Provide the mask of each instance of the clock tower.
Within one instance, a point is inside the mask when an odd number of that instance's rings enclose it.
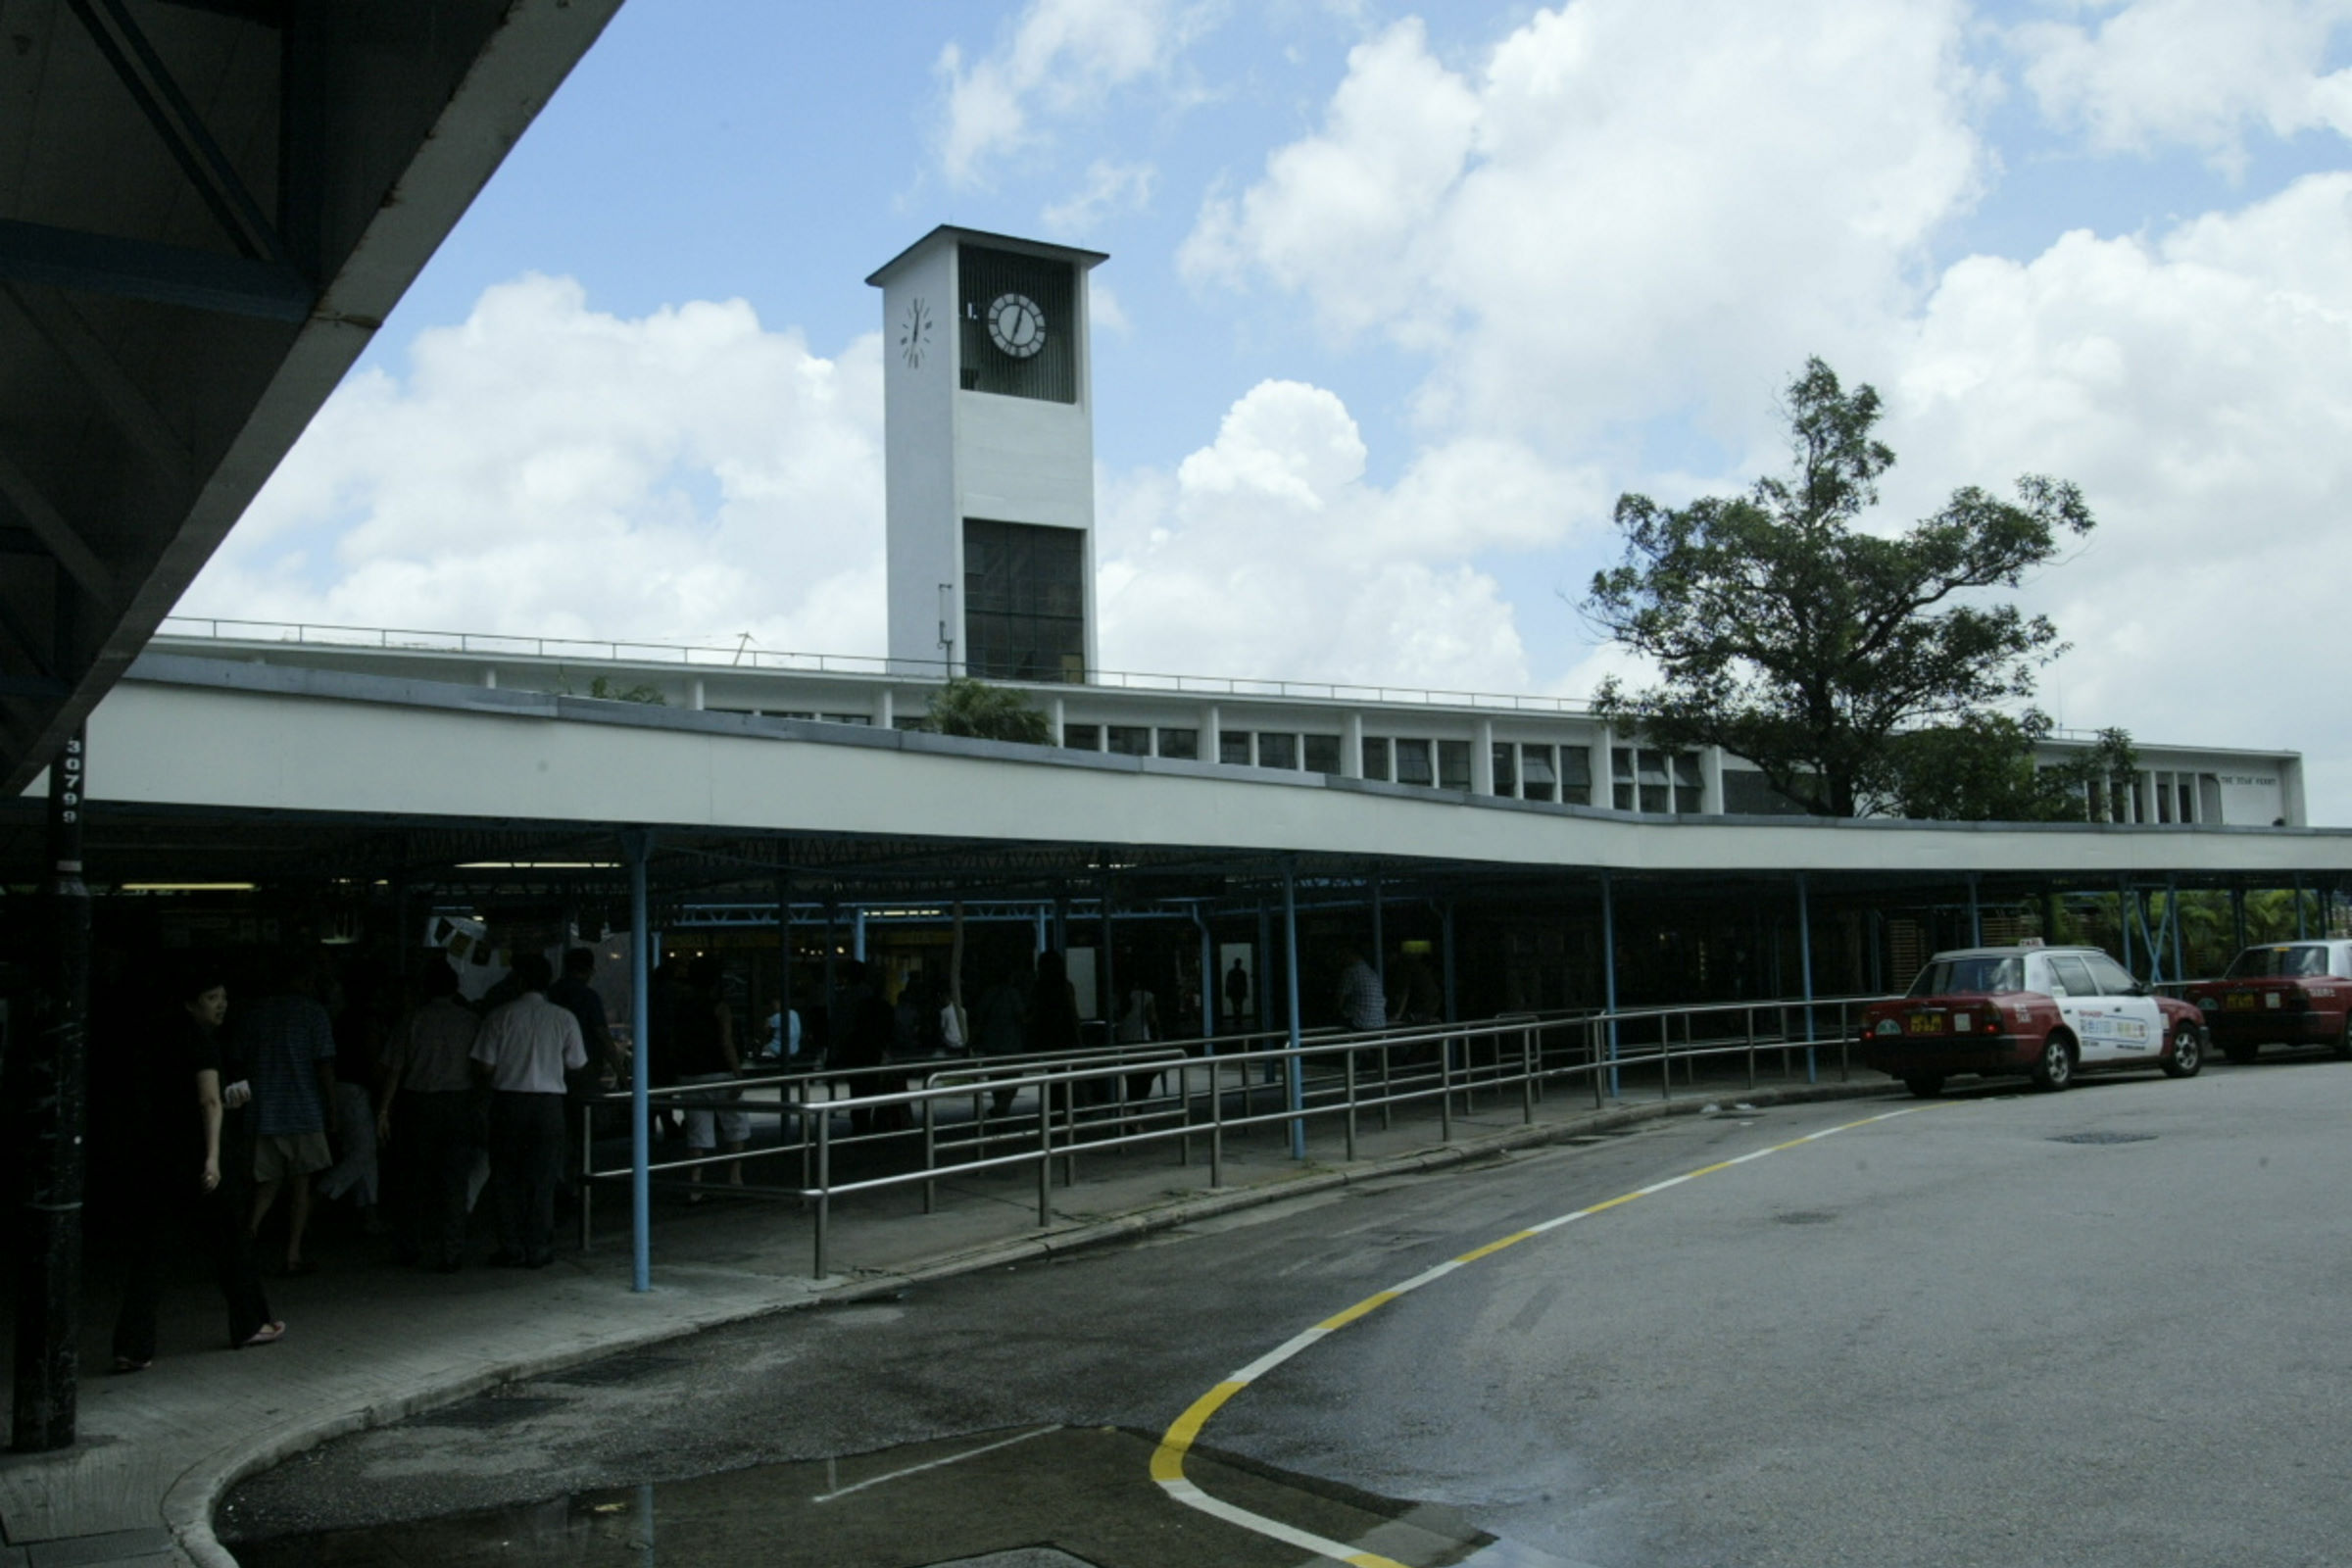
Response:
[[[1095,667],[1098,642],[1094,601],[1094,486],[1087,278],[1102,254],[943,225],[889,262],[866,280],[883,291],[889,648],[893,663],[911,672],[938,668],[991,680],[1084,681]]]

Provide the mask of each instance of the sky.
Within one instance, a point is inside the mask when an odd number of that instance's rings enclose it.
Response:
[[[2144,742],[2302,750],[2314,822],[2352,824],[2352,707],[2326,697],[2352,551],[2352,0],[1572,0],[1560,5],[1238,0],[630,0],[511,155],[179,606],[191,615],[872,654],[884,651],[881,295],[861,279],[941,221],[1094,248],[1099,607],[1105,668],[1580,696],[1627,662],[1578,612],[1593,573],[1622,557],[1611,510],[1627,491],[1680,505],[1786,466],[1780,394],[1812,355],[1882,393],[1896,463],[1873,527],[1900,528],[1959,487],[2045,472],[2081,484],[2098,527],[2021,591],[2073,645],[2041,677],[2040,706],[2068,727],[2124,726]]]

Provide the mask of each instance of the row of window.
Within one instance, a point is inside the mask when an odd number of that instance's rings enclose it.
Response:
[[[2090,819],[2127,823],[2192,824],[2221,818],[2220,784],[2215,775],[2164,770],[2134,775],[2126,785],[2111,788],[2105,780],[2094,780],[2088,785],[2087,814]]]
[[[1499,741],[1494,745],[1494,793],[1504,798],[1591,805],[1592,796],[1590,751],[1582,746]],[[1612,750],[1612,804],[1619,809],[1694,814],[1702,808],[1701,771],[1696,754],[1671,754],[1621,746]],[[1471,789],[1472,742],[1458,740],[1368,735],[1362,742],[1361,775],[1368,779],[1450,790]],[[1217,761],[1228,764],[1341,775],[1344,738],[1337,733],[1220,730]],[[1187,760],[1200,759],[1198,729],[1073,723],[1064,725],[1065,748]]]

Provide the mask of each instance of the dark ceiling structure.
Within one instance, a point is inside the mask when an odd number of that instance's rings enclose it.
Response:
[[[141,649],[523,130],[616,10],[621,0],[10,0],[0,11],[0,795],[23,790]]]

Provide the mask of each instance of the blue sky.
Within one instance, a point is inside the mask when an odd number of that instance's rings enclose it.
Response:
[[[2125,723],[2149,740],[2305,749],[2320,819],[2352,813],[2352,727],[2318,712],[2278,676],[2335,613],[2352,471],[2352,0],[1573,0],[1562,6],[1105,0],[839,5],[627,0],[182,606],[192,612],[870,652],[881,648],[878,296],[864,274],[943,220],[1099,248],[1097,369],[1104,661],[1113,666],[1579,693],[1613,667],[1569,602],[1614,554],[1608,507],[1626,489],[1674,499],[1738,486],[1774,462],[1773,398],[1810,353],[1888,394],[1889,523],[1929,511],[1951,486],[2044,470],[2082,481],[2102,522],[2088,549],[2028,589],[2077,644],[2043,688],[2067,723]]]

